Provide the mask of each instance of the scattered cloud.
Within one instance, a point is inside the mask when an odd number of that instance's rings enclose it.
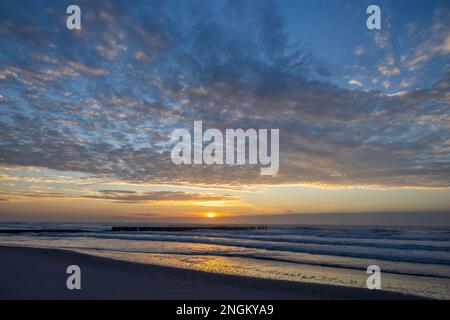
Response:
[[[355,47],[353,51],[355,55],[359,55],[358,56],[362,55],[366,52],[366,48],[364,46],[360,45],[360,46]]]
[[[435,11],[432,24],[421,30],[417,34],[413,39],[416,39],[416,43],[404,56],[402,60],[410,70],[415,70],[424,66],[426,62],[438,57],[445,56],[450,54],[450,12],[444,8],[437,8]]]
[[[399,68],[395,66],[395,60],[392,55],[387,55],[380,63],[378,67],[378,70],[380,74],[387,77],[396,76],[400,74],[400,70]]]
[[[354,79],[350,79],[348,83],[351,85],[362,86],[362,82],[358,80]]]
[[[388,32],[386,31],[381,31],[377,30],[374,34],[374,40],[377,46],[382,49],[385,49],[389,47],[390,36]]]
[[[223,195],[216,194],[180,192],[172,191],[141,192],[125,190],[101,190],[98,195],[85,196],[88,198],[110,200],[123,203],[145,202],[166,201],[224,201],[237,200],[236,196],[227,194]]]
[[[150,2],[148,11],[140,12],[135,6],[120,2],[92,4],[84,19],[82,32],[74,34],[63,28],[54,30],[61,17],[49,11],[32,16],[12,5],[0,12],[2,50],[0,54],[0,163],[11,166],[28,166],[68,172],[77,172],[92,178],[118,180],[131,183],[224,186],[244,186],[262,184],[354,185],[437,187],[450,187],[450,175],[448,141],[449,129],[442,124],[448,114],[450,103],[448,94],[449,72],[433,84],[392,96],[378,91],[349,90],[323,80],[319,82],[310,76],[323,65],[303,46],[289,42],[282,16],[273,2],[244,3],[229,1],[218,14],[207,6],[198,7],[186,2]],[[192,129],[193,120],[203,120],[204,128],[280,128],[280,171],[276,177],[263,177],[256,166],[175,166],[170,159],[170,133],[177,128]],[[413,67],[447,51],[447,38],[442,34],[446,27],[435,25],[428,42],[421,42],[403,61]],[[118,201],[158,201],[154,199],[197,199],[192,194],[116,193],[101,192],[93,197]],[[389,57],[380,63],[374,62],[377,82],[390,89],[395,80],[386,77],[405,76],[393,58]],[[390,33],[376,31],[374,40],[379,48],[389,48]],[[362,81],[351,78],[347,83],[360,88]],[[174,13],[176,7],[188,18],[182,20]],[[246,16],[245,20],[233,18],[237,12]],[[31,2],[28,9],[34,12],[38,3]],[[232,20],[225,23],[221,13]]]

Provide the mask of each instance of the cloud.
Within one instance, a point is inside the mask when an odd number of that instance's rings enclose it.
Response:
[[[382,49],[385,49],[389,47],[390,43],[390,36],[388,32],[386,31],[378,31],[374,33],[374,40],[378,47]]]
[[[441,57],[450,54],[450,14],[447,8],[439,7],[435,10],[432,23],[418,32],[413,39],[417,39],[415,44],[403,57],[403,61],[410,70],[415,70],[424,66],[425,64],[433,59]]]
[[[315,78],[316,70],[326,67],[301,44],[289,42],[282,16],[272,1],[244,2],[226,1],[224,8],[211,5],[196,6],[188,1],[145,2],[147,10],[140,10],[140,3],[126,4],[117,1],[101,4],[82,2],[88,8],[81,33],[71,33],[62,27],[54,31],[54,26],[61,23],[59,14],[40,10],[38,2],[26,3],[36,15],[26,15],[13,3],[0,12],[2,33],[0,59],[1,106],[0,111],[0,162],[5,165],[42,167],[65,172],[80,172],[92,178],[120,180],[135,183],[172,184],[212,186],[218,185],[237,186],[261,184],[300,184],[336,186],[345,185],[450,187],[450,178],[447,127],[441,125],[442,117],[447,116],[450,103],[446,85],[450,80],[449,73],[432,85],[389,96],[378,91],[349,90]],[[258,166],[175,166],[170,159],[170,134],[176,127],[192,130],[193,120],[203,120],[204,128],[280,128],[280,171],[276,177],[262,177]],[[95,196],[120,201],[148,201],[165,197],[193,199],[192,195],[158,194],[101,194]],[[397,74],[396,67],[389,64],[379,72],[387,76]],[[57,2],[50,2],[49,7],[59,8]],[[392,86],[390,81],[384,79],[384,87]],[[359,80],[352,79],[350,84],[358,86]]]
[[[358,80],[354,79],[350,79],[348,83],[351,85],[353,85],[362,86],[362,82]]]
[[[384,57],[380,62],[378,66],[378,70],[380,74],[386,77],[390,77],[400,75],[400,70],[396,65],[395,60],[392,54],[389,54]]]
[[[366,48],[364,46],[360,45],[360,46],[355,47],[353,51],[355,55],[359,55],[358,56],[362,55],[366,52]]]
[[[387,77],[399,75],[400,74],[400,70],[396,67],[389,68],[389,67],[384,65],[380,65],[378,68],[378,71],[384,76],[389,76]]]
[[[156,202],[166,201],[173,202],[187,201],[192,202],[202,202],[231,201],[238,200],[237,196],[229,194],[207,193],[199,193],[175,191],[163,191],[141,192],[126,190],[103,190],[97,191],[97,194],[82,193],[46,192],[39,190],[34,191],[5,192],[0,191],[0,194],[8,198],[0,198],[0,201],[6,201],[30,199],[95,199],[108,200],[116,202],[125,203]],[[40,190],[43,186],[35,188]]]
[[[26,192],[22,191],[18,192],[6,192],[0,191],[0,194],[8,197],[5,201],[10,201],[18,199],[37,198],[45,199],[48,198],[55,199],[59,199],[80,198],[78,197],[73,195],[61,193],[59,192]]]
[[[123,203],[143,202],[166,201],[204,201],[202,202],[211,201],[228,201],[238,199],[233,195],[204,194],[185,192],[166,191],[146,192],[140,192],[125,190],[101,190],[99,195],[85,196],[88,198],[98,199],[111,200]]]

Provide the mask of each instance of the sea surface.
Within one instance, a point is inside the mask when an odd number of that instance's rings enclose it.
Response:
[[[243,275],[255,277],[350,286],[366,288],[366,280],[371,275],[366,272],[368,265],[376,265],[381,268],[381,289],[440,299],[450,299],[450,228],[386,227],[302,226],[269,226],[264,230],[248,230],[232,231],[203,229],[191,231],[153,231],[125,232],[111,231],[111,225],[99,224],[33,224],[1,223],[0,229],[81,229],[87,232],[75,233],[66,231],[56,232],[6,234],[0,232],[0,245],[65,249],[115,259],[140,263],[153,264],[212,272]]]

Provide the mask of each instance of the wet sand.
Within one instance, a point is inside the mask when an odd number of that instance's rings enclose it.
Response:
[[[211,273],[167,267],[126,262],[82,254],[65,250],[12,247],[0,247],[0,299],[177,299],[181,300],[206,299],[262,300],[281,299],[412,299],[417,297],[379,290],[371,290],[359,288],[264,279]],[[69,265],[78,265],[81,269],[81,290],[68,290],[66,286],[67,277],[66,270]]]

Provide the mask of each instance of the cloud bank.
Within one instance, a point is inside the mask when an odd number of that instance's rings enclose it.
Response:
[[[80,172],[93,176],[137,183],[200,185],[304,184],[334,186],[359,185],[389,187],[450,187],[450,72],[427,87],[389,94],[378,91],[349,90],[326,80],[333,71],[310,53],[301,42],[290,40],[276,1],[225,1],[222,6],[193,1],[111,2],[82,2],[82,31],[65,30],[64,12],[68,4],[63,1],[48,2],[44,7],[38,2],[26,2],[27,10],[22,10],[22,0],[0,7],[0,95],[0,163],[6,165],[43,167],[55,170]],[[280,128],[280,170],[276,177],[261,176],[257,166],[175,166],[170,159],[170,133],[177,128],[192,129],[193,120],[203,120],[204,128]],[[136,199],[148,200],[175,195],[113,193],[103,192],[99,197],[121,201]],[[448,56],[448,50],[443,47],[432,54]],[[440,32],[448,32],[448,26],[441,27]],[[398,71],[384,68],[383,73]]]

